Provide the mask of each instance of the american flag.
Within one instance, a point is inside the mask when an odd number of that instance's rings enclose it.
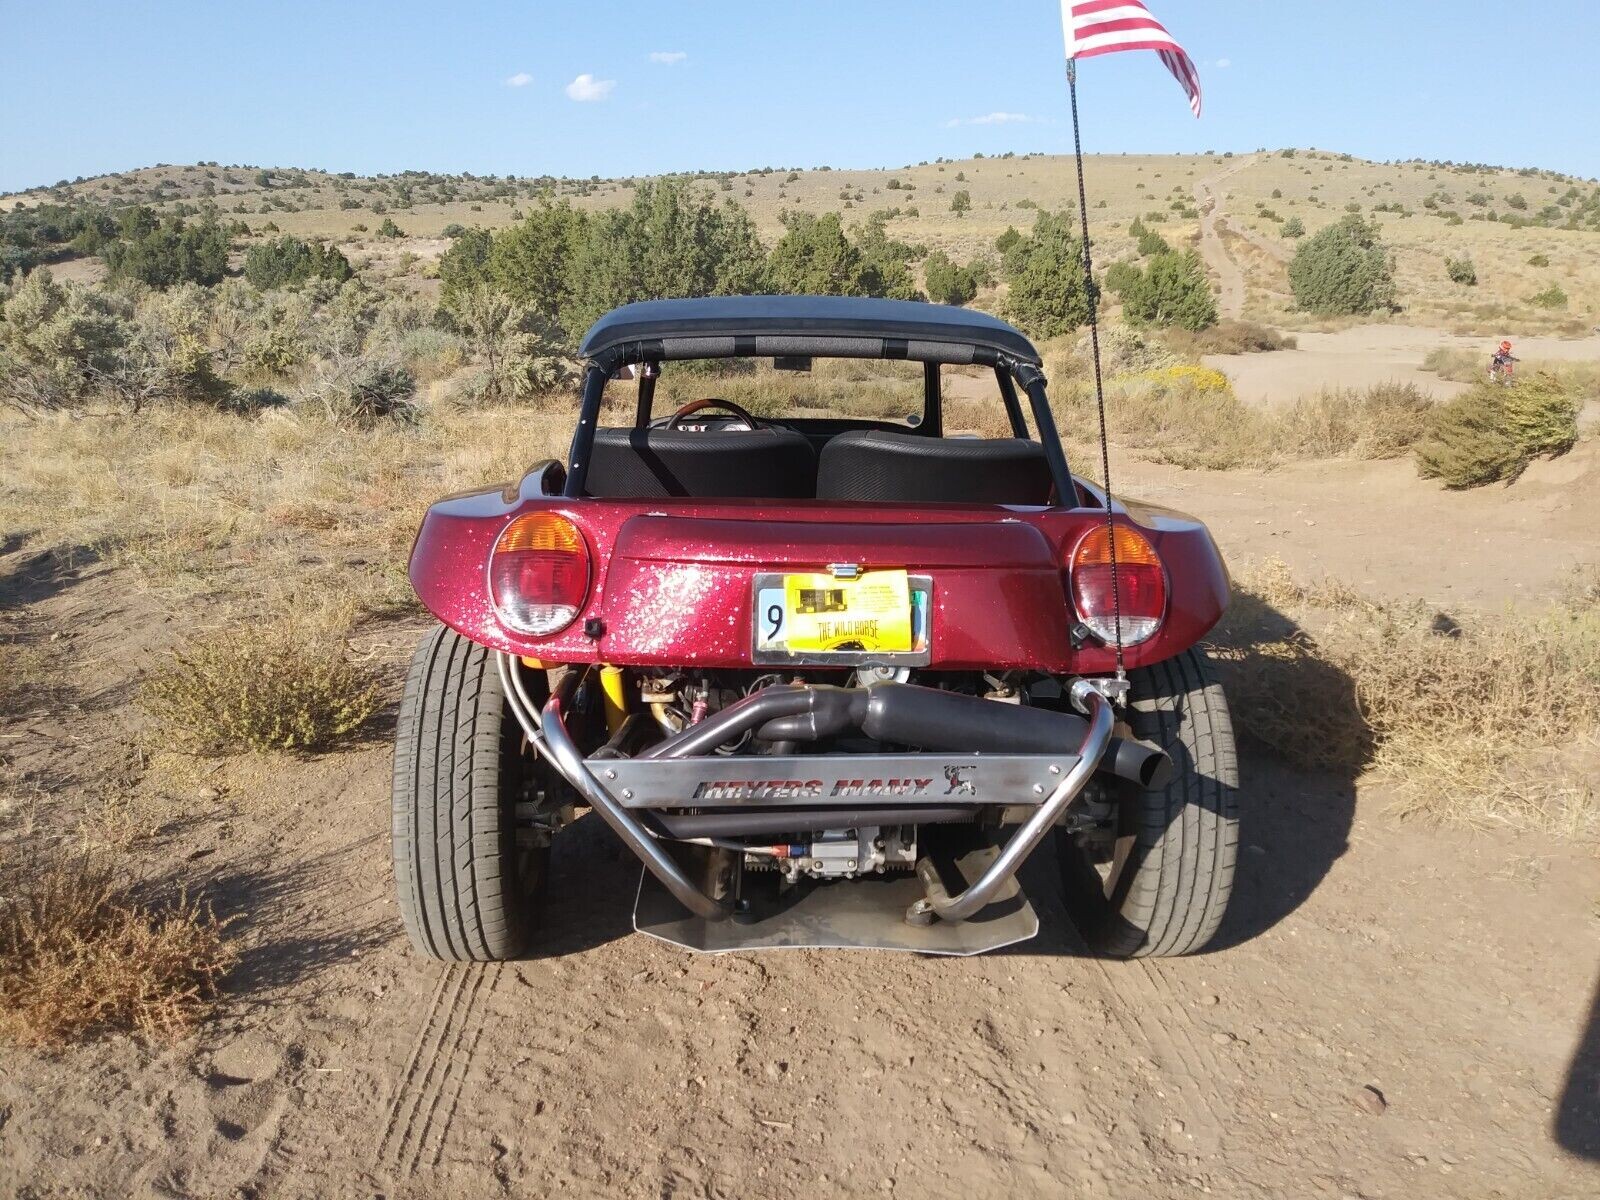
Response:
[[[1139,0],[1061,0],[1067,56],[1069,60],[1128,50],[1155,50],[1188,95],[1193,113],[1198,119],[1202,108],[1201,86],[1197,72],[1188,54]]]

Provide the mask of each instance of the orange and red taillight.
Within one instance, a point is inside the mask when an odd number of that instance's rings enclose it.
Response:
[[[538,637],[550,636],[567,627],[577,616],[586,600],[590,579],[590,555],[582,534],[572,521],[554,512],[528,513],[513,520],[499,536],[489,562],[489,592],[495,609],[502,622],[516,632]]]
[[[1111,550],[1115,548],[1117,593],[1120,598],[1120,632],[1122,645],[1132,646],[1146,641],[1158,631],[1166,611],[1167,587],[1164,567],[1149,540],[1136,529],[1117,522],[1113,534],[1104,524],[1096,524],[1081,538],[1072,553],[1068,568],[1071,597],[1080,621],[1098,638],[1109,645],[1117,640],[1118,607],[1113,600]]]

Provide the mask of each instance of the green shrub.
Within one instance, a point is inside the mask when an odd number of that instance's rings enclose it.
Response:
[[[40,268],[29,274],[0,311],[0,401],[29,412],[69,408],[84,402],[104,386],[104,381],[118,371],[131,331],[128,321],[131,306],[99,291],[70,283],[56,283],[48,269]]]
[[[1578,403],[1571,391],[1555,378],[1541,373],[1508,387],[1482,382],[1435,410],[1425,435],[1415,449],[1421,476],[1441,479],[1447,487],[1459,489],[1516,479],[1534,458],[1563,454],[1576,442]]]
[[[306,348],[297,330],[288,324],[273,322],[253,333],[245,342],[241,357],[242,363],[251,374],[272,378],[286,378],[299,368],[305,360]]]
[[[786,231],[772,252],[767,265],[768,279],[774,291],[786,294],[819,294],[857,296],[873,295],[878,289],[878,281],[858,249],[846,235],[838,214],[827,213],[820,215],[789,213],[785,223]]]
[[[668,179],[639,185],[628,208],[600,212],[583,221],[581,237],[568,265],[565,282],[571,296],[565,307],[553,314],[539,302],[532,306],[547,320],[553,315],[563,330],[579,331],[618,304],[649,298],[744,294],[761,290],[765,255],[748,212],[733,201],[718,202],[687,184]]]
[[[1541,253],[1532,255],[1528,260],[1528,265],[1540,268],[1547,268],[1550,264],[1550,260],[1547,255]]]
[[[266,291],[284,287],[297,288],[312,278],[325,278],[339,284],[351,278],[354,273],[348,260],[338,249],[316,241],[308,242],[292,235],[252,246],[246,257],[243,269],[246,279],[259,290]]]
[[[972,300],[976,295],[978,284],[975,272],[970,268],[957,264],[941,251],[934,251],[927,256],[924,266],[925,285],[929,298],[936,303],[962,305]]]
[[[438,264],[438,277],[441,283],[440,304],[447,309],[452,308],[458,295],[464,290],[488,283],[492,276],[490,261],[496,238],[488,231],[480,228],[472,228],[456,238],[440,258]]]
[[[1306,230],[1304,223],[1298,216],[1292,216],[1285,221],[1280,231],[1283,238],[1296,239],[1305,236]]]
[[[1169,243],[1157,233],[1145,229],[1138,238],[1137,247],[1138,254],[1142,257],[1151,257],[1159,255],[1170,254],[1172,249]]]
[[[1469,257],[1457,258],[1447,258],[1445,261],[1446,271],[1451,282],[1467,286],[1475,286],[1478,282],[1474,263]]]
[[[588,222],[583,213],[564,201],[556,205],[542,201],[515,225],[490,237],[486,231],[474,230],[457,240],[441,261],[440,275],[447,299],[461,287],[489,281],[522,305],[545,315],[548,320],[567,323],[573,295],[572,265],[588,232]]]
[[[1353,215],[1323,229],[1300,244],[1289,268],[1290,283],[1298,306],[1308,311],[1330,315],[1363,314],[1393,306],[1396,293],[1389,254],[1379,239],[1379,227]]]
[[[1557,284],[1552,284],[1546,289],[1528,298],[1530,304],[1547,309],[1558,309],[1567,307],[1568,297],[1564,290]]]
[[[570,377],[572,370],[547,325],[535,311],[517,303],[515,299],[493,287],[480,285],[460,292],[450,312],[457,329],[479,356],[482,368],[464,391],[477,402],[495,403],[528,398],[554,389]]]
[[[1133,325],[1175,326],[1192,331],[1202,330],[1216,323],[1217,311],[1211,288],[1197,254],[1191,250],[1183,255],[1169,252],[1157,254],[1150,259],[1146,269],[1130,278],[1122,293],[1125,318]]]
[[[375,233],[377,237],[387,239],[398,239],[406,236],[392,218],[386,217]]]
[[[173,215],[160,220],[150,209],[134,208],[122,214],[118,238],[104,246],[103,255],[111,278],[136,281],[161,290],[186,281],[206,285],[218,283],[226,272],[229,237],[213,218],[190,224]]]
[[[1553,376],[1540,372],[1521,380],[1513,386],[1501,388],[1507,429],[1530,458],[1559,456],[1570,450],[1578,440],[1577,420],[1581,403],[1568,386]]]
[[[924,296],[917,286],[910,267],[912,261],[927,256],[926,248],[889,237],[887,230],[887,215],[883,212],[872,213],[863,225],[854,229],[856,243],[868,270],[868,277],[877,289],[874,294],[893,299],[922,300]],[[992,271],[985,260],[976,260],[961,270],[968,278],[974,295],[979,286],[993,284]]]
[[[1103,285],[1105,289],[1120,298],[1143,274],[1136,263],[1120,260],[1110,264],[1106,269],[1103,276]]]
[[[1087,322],[1092,301],[1085,285],[1082,263],[1082,244],[1074,232],[1074,215],[1070,210],[1057,213],[1039,212],[1031,234],[1013,247],[1002,268],[1012,284],[1005,311],[1009,317],[1032,335],[1045,338],[1069,333]]]
[[[950,206],[950,211],[960,216],[971,210],[971,199],[970,192],[966,190],[959,190],[954,194]]]

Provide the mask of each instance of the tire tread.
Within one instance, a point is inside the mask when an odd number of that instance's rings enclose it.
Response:
[[[504,801],[504,744],[510,719],[488,650],[441,626],[424,638],[409,667],[397,725],[391,824],[397,898],[404,925],[419,953],[448,961],[497,961],[517,956],[528,944],[530,919],[515,871],[514,818]]]

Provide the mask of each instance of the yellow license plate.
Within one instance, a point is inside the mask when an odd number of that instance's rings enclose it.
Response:
[[[844,652],[905,653],[914,650],[912,590],[906,570],[875,570],[850,578],[837,578],[830,574],[791,574],[783,576],[781,588],[762,588],[762,642],[780,644],[791,654]]]

